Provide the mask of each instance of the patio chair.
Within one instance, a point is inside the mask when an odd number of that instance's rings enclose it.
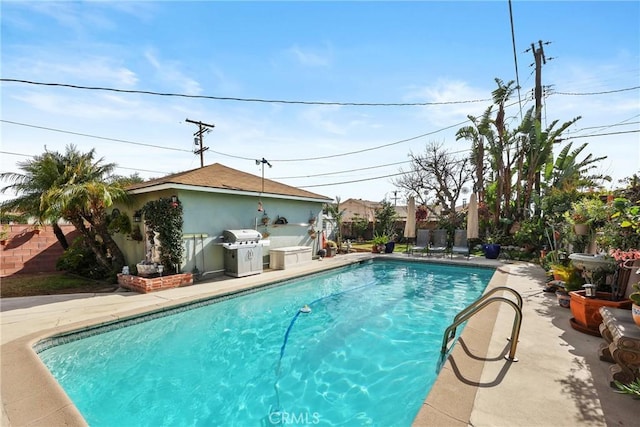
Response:
[[[433,235],[433,243],[429,250],[430,254],[440,253],[445,254],[448,249],[448,240],[447,231],[444,229],[435,229]]]
[[[426,250],[428,250],[430,238],[430,230],[426,229],[418,229],[416,237],[416,245],[411,247],[408,253],[413,256],[414,252],[423,252]]]
[[[467,230],[461,229],[457,229],[454,233],[453,245],[451,249],[451,258],[454,254],[465,255],[469,260],[470,255],[470,251],[468,243],[467,234]]]

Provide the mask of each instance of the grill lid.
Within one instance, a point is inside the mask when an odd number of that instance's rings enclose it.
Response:
[[[239,243],[258,242],[262,237],[261,233],[255,230],[251,229],[240,229],[236,230],[223,230],[223,236],[225,243]]]

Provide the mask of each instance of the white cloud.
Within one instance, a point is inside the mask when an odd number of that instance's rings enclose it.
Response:
[[[434,84],[423,87],[415,87],[409,88],[406,94],[403,98],[406,102],[419,102],[444,103],[440,105],[430,105],[418,110],[425,121],[435,126],[448,126],[466,119],[467,115],[479,115],[491,104],[491,100],[471,103],[464,103],[444,104],[450,102],[455,102],[469,100],[477,100],[490,99],[490,92],[494,89],[480,88],[472,88],[466,82],[453,80],[439,79]]]
[[[202,89],[199,83],[195,80],[187,76],[181,69],[181,64],[175,61],[160,61],[153,49],[148,49],[144,54],[145,57],[155,70],[157,78],[164,83],[166,83],[179,88],[179,91],[189,95],[197,95],[201,93]]]
[[[310,67],[328,67],[331,63],[331,53],[330,48],[327,47],[324,51],[319,50],[315,50],[311,48],[302,48],[296,44],[287,50],[288,53],[294,57],[299,64]]]
[[[4,95],[21,102],[41,113],[46,113],[52,117],[71,117],[79,119],[97,119],[101,121],[110,120],[140,120],[157,123],[176,122],[175,112],[177,108],[170,104],[155,104],[143,98],[123,97],[111,93],[81,92],[75,92],[71,95],[62,95],[49,91],[25,91],[18,94]]]
[[[6,66],[4,70],[7,74],[21,77],[49,82],[76,83],[89,81],[92,85],[103,84],[119,87],[134,87],[138,81],[138,77],[135,72],[119,63],[121,61],[105,57],[66,57],[65,62],[60,62],[45,52],[29,52],[29,56],[25,56],[16,59]]]

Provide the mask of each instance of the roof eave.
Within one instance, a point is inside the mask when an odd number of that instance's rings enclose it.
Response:
[[[167,190],[182,190],[203,192],[207,193],[228,194],[259,197],[266,198],[275,198],[291,200],[317,202],[324,203],[333,201],[332,199],[323,197],[320,198],[270,193],[263,193],[251,191],[218,188],[197,186],[174,183],[162,183],[160,184],[128,190],[129,194],[142,194]]]

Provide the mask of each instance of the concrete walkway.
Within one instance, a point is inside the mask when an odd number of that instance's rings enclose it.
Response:
[[[511,334],[515,311],[506,304],[498,304],[470,319],[460,339],[442,370],[413,425],[419,426],[606,426],[640,426],[640,401],[634,400],[630,396],[617,393],[609,387],[609,363],[599,361],[598,348],[603,339],[575,331],[570,325],[571,311],[558,305],[554,294],[542,292],[545,277],[543,270],[535,265],[517,263],[500,267],[488,287],[506,286],[519,292],[523,298],[523,319],[516,351],[517,363],[505,360],[510,344],[507,339]],[[507,292],[504,297],[514,300]]]
[[[419,426],[583,426],[638,426],[640,403],[609,388],[608,364],[598,360],[597,349],[602,340],[573,330],[569,325],[570,311],[559,307],[553,295],[543,293],[544,273],[538,266],[527,264],[506,264],[480,259],[453,261],[454,262],[499,266],[489,286],[510,286],[524,297],[523,320],[516,356],[520,360],[514,363],[504,360],[515,312],[508,306],[495,304],[470,320],[462,336],[445,365],[414,423]],[[31,346],[42,338],[60,333],[214,296],[368,259],[371,255],[353,254],[314,262],[310,265],[289,270],[268,271],[260,275],[227,280],[220,280],[144,295],[127,292],[104,294],[72,295],[26,299],[3,299],[1,318],[2,425],[85,425],[83,419],[32,350]],[[434,259],[420,259],[429,263]]]

